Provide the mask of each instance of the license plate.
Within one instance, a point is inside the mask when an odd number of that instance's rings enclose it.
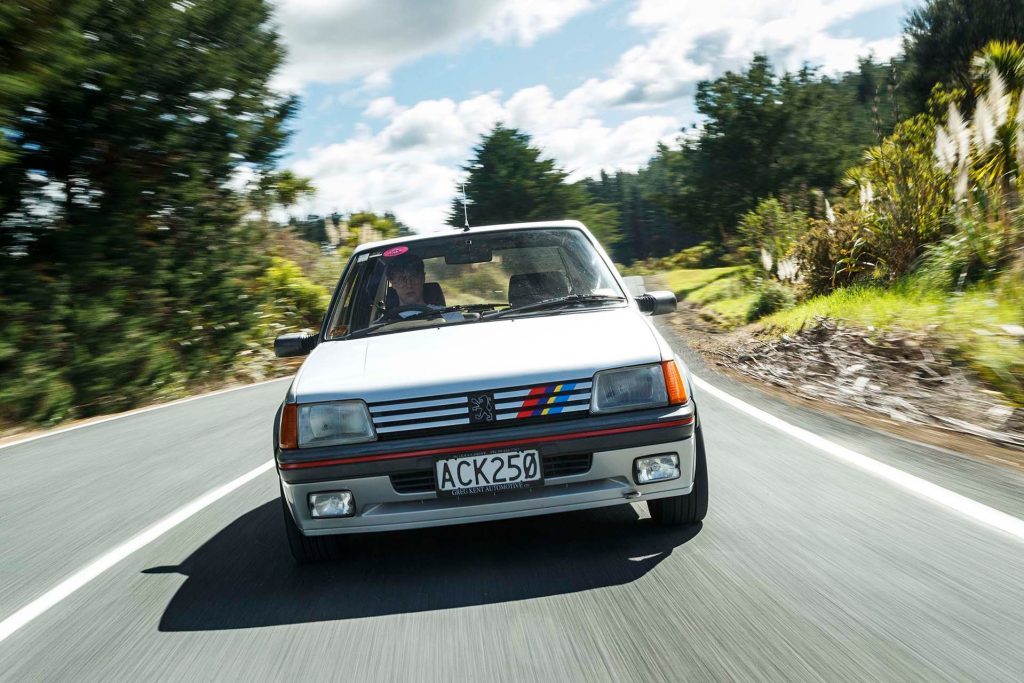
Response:
[[[537,450],[521,451],[481,454],[437,460],[435,465],[436,469],[437,491],[442,494],[463,495],[528,488],[542,482],[541,459]]]

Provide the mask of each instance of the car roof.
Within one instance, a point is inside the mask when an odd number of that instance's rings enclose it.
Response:
[[[560,220],[558,221],[546,221],[490,225],[484,226],[470,226],[468,234],[489,232],[537,228],[572,228],[586,231],[586,227],[579,220]],[[448,230],[425,233],[419,233],[391,239],[365,243],[358,246],[354,253],[388,247],[394,245],[407,245],[430,239],[466,233],[465,229],[461,227],[455,227]]]

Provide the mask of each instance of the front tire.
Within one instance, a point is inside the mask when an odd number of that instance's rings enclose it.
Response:
[[[667,526],[680,526],[694,524],[703,520],[707,513],[709,496],[706,457],[702,430],[700,426],[695,429],[696,449],[696,457],[693,488],[691,493],[685,495],[651,500],[647,502],[651,517],[657,524]]]
[[[281,498],[285,530],[289,548],[294,560],[298,564],[308,564],[323,561],[329,557],[327,540],[323,537],[309,537],[303,534],[297,525],[282,491]]]

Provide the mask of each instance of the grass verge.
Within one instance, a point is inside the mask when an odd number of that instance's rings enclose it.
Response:
[[[704,269],[682,269],[670,271],[663,275],[663,279],[679,298],[692,301],[708,311],[717,322],[727,328],[742,324],[747,321],[747,314],[757,297],[752,287],[750,269],[738,266]]]
[[[882,331],[903,330],[926,333],[941,350],[963,361],[980,377],[1018,405],[1024,405],[1024,337],[1020,336],[1024,323],[1024,277],[1006,276],[996,283],[977,285],[957,294],[931,288],[913,279],[888,287],[876,285],[839,289],[827,295],[810,298],[790,308],[770,314],[757,320],[769,333],[779,334],[795,332],[818,316],[843,320],[858,326]],[[662,277],[679,297],[699,305],[723,328],[735,328],[748,322],[751,309],[757,299],[759,285],[752,269],[742,267],[709,268],[667,271]]]
[[[762,318],[759,322],[770,330],[780,332],[794,332],[816,316],[821,316],[845,320],[864,327],[874,327],[882,330],[901,329],[928,333],[946,351],[961,359],[981,377],[1017,404],[1024,405],[1024,339],[1017,335],[1024,324],[1024,286],[1006,281],[996,285],[981,285],[956,294],[922,288],[912,281],[889,288],[863,287],[838,290],[828,295],[812,298],[794,307]]]
[[[735,274],[743,268],[733,266],[731,267],[723,267],[703,269],[679,269],[666,272],[663,276],[664,281],[678,297],[684,298],[690,293],[722,278]]]

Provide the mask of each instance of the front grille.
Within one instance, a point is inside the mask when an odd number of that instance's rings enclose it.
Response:
[[[544,460],[544,474],[545,478],[551,478],[577,475],[586,473],[590,470],[592,463],[592,454],[588,453],[584,454],[576,454],[547,457]]]
[[[592,382],[589,378],[584,380],[570,380],[530,386],[521,386],[484,391],[377,402],[368,405],[378,438],[383,440],[472,429],[508,426],[514,421],[525,420],[534,421],[586,416],[589,409]]]
[[[418,471],[406,472],[391,475],[390,480],[395,491],[402,494],[413,493],[419,493],[433,491],[435,487],[435,479],[433,470],[422,470]]]
[[[584,474],[590,470],[592,463],[592,453],[552,456],[545,457],[543,461],[544,474],[545,478],[563,477]],[[406,494],[430,492],[435,489],[435,475],[433,470],[417,470],[390,475],[391,484],[397,493]]]

